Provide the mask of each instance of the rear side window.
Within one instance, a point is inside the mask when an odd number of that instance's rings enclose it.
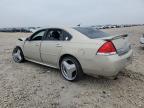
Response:
[[[69,41],[72,37],[69,33],[63,30],[59,29],[49,29],[48,32],[47,32],[45,37],[44,40],[57,41]]]
[[[72,36],[68,33],[65,31],[63,31],[63,39],[64,41],[68,41],[71,40]]]
[[[47,34],[45,40],[57,41],[61,41],[62,39],[62,31],[58,29],[49,29]]]
[[[75,27],[74,29],[83,34],[89,38],[91,39],[100,38],[111,36],[109,34],[99,30],[89,27]]]

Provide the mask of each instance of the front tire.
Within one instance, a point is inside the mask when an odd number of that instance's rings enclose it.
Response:
[[[12,53],[13,60],[17,63],[20,63],[24,61],[24,56],[22,51],[21,48],[18,47],[14,48],[14,49]]]
[[[68,57],[65,57],[61,60],[60,64],[60,68],[62,76],[67,80],[70,81],[75,81],[81,79],[83,75],[83,72],[80,64],[74,57],[66,56]]]

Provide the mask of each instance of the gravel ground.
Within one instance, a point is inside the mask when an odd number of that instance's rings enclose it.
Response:
[[[12,50],[16,43],[18,37],[23,37],[28,36],[31,34],[17,33],[0,33],[0,107],[3,108],[62,108],[82,108],[80,107],[89,108],[144,108],[144,49],[140,48],[139,42],[139,38],[144,32],[144,27],[132,27],[128,28],[124,28],[104,30],[112,34],[119,34],[128,33],[130,37],[130,42],[132,43],[132,47],[134,51],[133,63],[121,71],[119,75],[117,80],[100,79],[94,78],[90,76],[85,75],[83,79],[77,82],[73,83],[67,81],[63,79],[58,70],[36,64],[35,63],[27,62],[19,64],[13,62],[11,55]]]

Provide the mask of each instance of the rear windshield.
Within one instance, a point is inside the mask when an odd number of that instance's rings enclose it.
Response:
[[[109,34],[104,32],[97,29],[92,28],[88,27],[75,27],[74,29],[83,34],[87,36],[87,37],[91,39],[100,38],[111,36]]]

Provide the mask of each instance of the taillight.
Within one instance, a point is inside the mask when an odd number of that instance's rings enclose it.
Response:
[[[102,45],[99,49],[97,53],[97,55],[112,55],[116,54],[116,49],[114,45],[111,41],[108,41]]]

